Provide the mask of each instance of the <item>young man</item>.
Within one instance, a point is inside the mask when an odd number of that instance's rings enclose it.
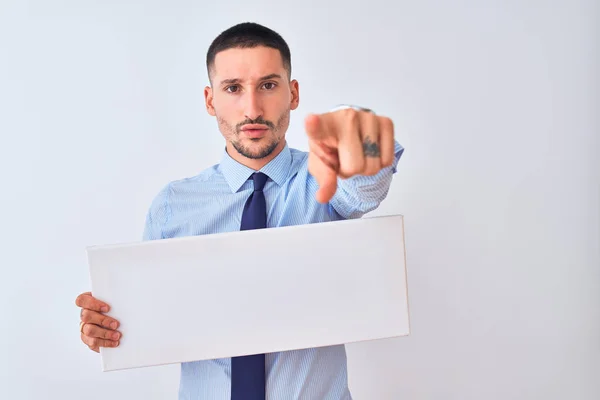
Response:
[[[299,101],[299,83],[291,78],[291,58],[287,43],[275,32],[258,24],[243,23],[224,31],[212,43],[206,56],[210,85],[204,91],[207,112],[216,118],[226,144],[221,162],[191,178],[174,181],[165,186],[154,199],[148,212],[143,240],[152,240],[239,230],[267,228],[357,218],[376,208],[386,196],[403,148],[395,139],[391,120],[364,109],[349,107],[305,118],[305,127],[309,142],[309,153],[287,147],[285,138],[291,111],[297,108]],[[253,356],[182,363],[179,399],[235,400],[274,399],[340,400],[352,399],[348,388],[345,346],[341,345]],[[104,315],[110,305],[98,301],[88,292],[77,296],[76,304],[82,308],[80,328],[82,341],[96,352],[103,346],[116,347],[120,336],[118,321]],[[269,254],[266,245],[261,254]]]

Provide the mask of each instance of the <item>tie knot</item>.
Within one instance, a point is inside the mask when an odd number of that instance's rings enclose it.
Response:
[[[259,172],[257,172],[252,174],[252,178],[254,183],[254,191],[262,191],[266,182],[268,178],[268,176],[263,173]]]

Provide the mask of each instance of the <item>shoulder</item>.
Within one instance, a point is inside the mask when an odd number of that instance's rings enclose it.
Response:
[[[157,239],[165,237],[163,230],[173,218],[174,211],[181,210],[183,205],[189,204],[191,198],[196,203],[207,194],[214,193],[215,189],[225,187],[226,183],[222,175],[219,170],[219,165],[215,164],[193,176],[173,180],[163,185],[154,196],[151,200],[146,213],[146,222],[144,234],[144,239]]]
[[[292,159],[298,159],[305,158],[308,156],[308,152],[303,150],[298,149],[293,147],[289,147],[289,150],[292,157]]]
[[[303,167],[307,169],[308,162],[308,158],[309,152],[295,148],[290,147],[289,149],[291,157],[291,171],[296,172]]]
[[[184,192],[191,189],[198,190],[207,185],[214,183],[226,181],[219,168],[219,164],[215,164],[194,175],[173,180],[164,185],[157,195],[160,196],[168,193],[173,194],[180,192]]]
[[[190,187],[198,188],[205,184],[224,181],[224,178],[221,172],[218,164],[214,164],[195,175],[171,181],[166,186],[170,188],[170,190],[175,191],[180,190],[184,190]]]
[[[225,183],[224,178],[219,169],[219,164],[214,164],[195,175],[181,178],[170,181],[162,186],[155,195],[151,202],[150,211],[160,208],[168,207],[169,202],[173,200],[174,197],[180,194],[187,193],[191,191],[198,192],[212,188],[216,184]]]

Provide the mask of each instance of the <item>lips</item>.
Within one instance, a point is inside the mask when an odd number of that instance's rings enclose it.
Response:
[[[252,138],[257,138],[262,136],[267,132],[269,128],[265,125],[255,124],[251,124],[253,125],[246,125],[242,127],[241,131],[246,135]]]

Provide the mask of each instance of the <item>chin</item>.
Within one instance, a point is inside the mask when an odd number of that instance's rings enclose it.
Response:
[[[262,143],[266,140],[264,138],[260,139],[250,140],[250,143],[246,143],[242,144],[238,143],[234,143],[234,146],[238,152],[242,155],[247,158],[254,159],[262,159],[267,157],[272,154],[274,150],[278,147],[280,141],[275,141],[268,143]]]

